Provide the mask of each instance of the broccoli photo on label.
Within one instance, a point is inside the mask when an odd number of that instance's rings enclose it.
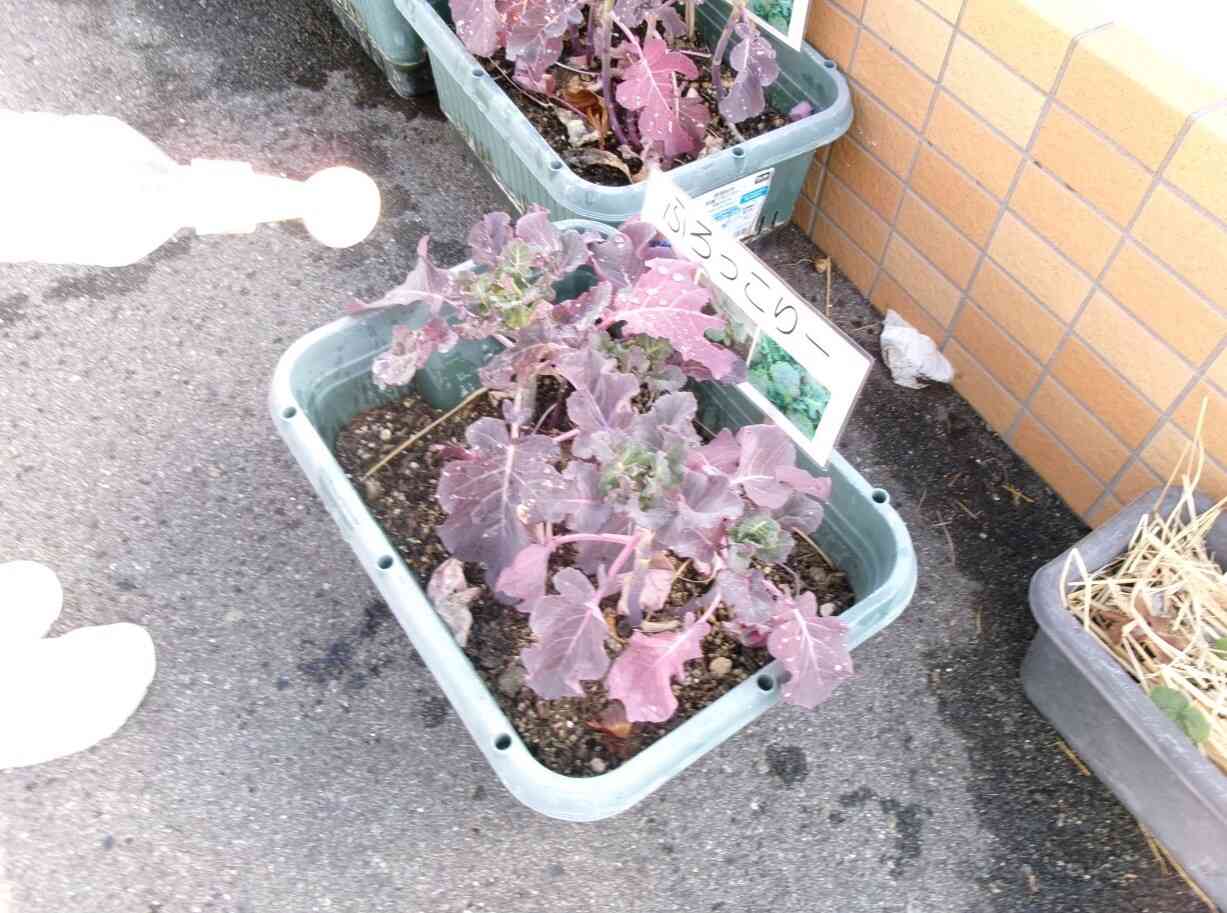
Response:
[[[758,390],[808,438],[813,438],[830,398],[830,391],[810,375],[799,363],[771,338],[764,335],[760,339],[749,364],[749,382]]]
[[[751,12],[785,35],[789,33],[791,21],[793,4],[792,0],[750,0],[749,7]]]

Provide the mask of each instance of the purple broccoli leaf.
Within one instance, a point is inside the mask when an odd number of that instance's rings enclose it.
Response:
[[[706,103],[701,99],[684,97],[679,90],[678,76],[692,80],[698,77],[697,67],[684,53],[670,50],[663,39],[654,34],[647,37],[636,60],[628,68],[616,90],[616,101],[631,111],[639,111],[638,126],[643,143],[662,142],[665,155],[671,157],[695,151],[699,146],[709,115]]]
[[[392,330],[393,341],[391,346],[375,358],[372,364],[372,374],[378,385],[388,387],[405,385],[411,381],[415,373],[430,357],[435,351],[449,351],[459,339],[449,323],[441,318],[434,318],[418,330],[411,330],[404,326],[395,326]]]
[[[560,231],[552,222],[549,212],[538,206],[534,206],[516,222],[515,236],[530,247],[540,260],[539,265],[557,279],[589,261],[589,242],[596,238],[570,229]]]
[[[562,519],[557,509],[557,498],[566,490],[566,484],[554,465],[560,456],[557,443],[543,435],[527,435],[513,440],[505,423],[489,417],[476,420],[465,433],[473,459],[451,462],[443,467],[438,486],[438,500],[450,516],[438,529],[441,540],[453,555],[464,560],[484,563],[491,585],[525,547],[533,543],[528,524]]]
[[[773,509],[783,507],[791,493],[790,486],[778,478],[778,471],[784,467],[795,468],[795,448],[790,438],[782,429],[774,425],[757,425],[741,427],[736,436],[741,449],[738,466],[732,478],[732,484],[741,485],[747,497],[756,504]]]
[[[663,553],[657,552],[651,556],[637,558],[632,572],[626,575],[619,604],[619,611],[626,615],[632,627],[637,627],[642,621],[645,614],[655,612],[662,608],[670,593],[676,572],[671,559]]]
[[[772,512],[774,518],[785,530],[797,530],[806,534],[812,534],[821,524],[824,514],[824,508],[821,502],[809,495],[793,492],[782,507]]]
[[[559,62],[563,48],[563,36],[571,25],[579,25],[583,20],[581,9],[585,0],[535,0],[523,8],[516,22],[508,27],[506,49],[507,57],[516,62],[516,79],[540,90],[546,89],[546,75],[549,68]]]
[[[742,39],[730,53],[729,62],[737,74],[732,85],[719,103],[720,113],[729,121],[737,123],[758,115],[764,111],[766,102],[763,90],[778,78],[779,72],[775,51],[770,42],[762,36],[752,22],[745,18],[734,27]]]
[[[593,445],[604,445],[603,450],[607,450],[610,441],[628,428],[636,414],[630,402],[639,391],[639,380],[632,375],[620,373],[613,369],[614,360],[601,355],[594,347],[569,354],[558,361],[557,370],[576,389],[567,399],[567,414],[573,424],[580,432],[572,446],[573,453],[580,458],[588,458],[594,455]]]
[[[609,282],[602,280],[579,296],[556,305],[552,312],[552,318],[560,327],[555,327],[555,335],[561,335],[561,327],[566,327],[580,334],[594,326],[610,305],[613,290]]]
[[[514,76],[515,81],[523,87],[547,96],[553,96],[556,86],[555,80],[548,70],[559,62],[564,46],[562,38],[543,38],[529,43],[517,55]]]
[[[554,576],[553,583],[558,595],[545,595],[535,600],[530,608],[530,625],[538,643],[522,651],[521,658],[528,673],[527,684],[544,699],[584,695],[580,681],[600,678],[610,666],[604,646],[609,630],[598,602],[598,593],[585,575],[575,568],[564,568]]]
[[[699,441],[694,425],[697,408],[697,401],[691,392],[672,392],[659,397],[647,413],[636,415],[633,422],[633,431],[639,442],[655,450],[670,450],[678,446],[689,448],[696,446]]]
[[[669,719],[678,708],[670,682],[683,678],[685,662],[702,657],[702,641],[710,630],[710,625],[689,615],[684,630],[648,635],[635,631],[609,670],[606,685],[610,698],[622,701],[629,721],[663,722]]]
[[[622,549],[622,544],[599,541],[584,541],[576,544],[574,565],[585,572],[596,575],[603,566],[607,566],[615,559]],[[590,532],[597,533],[609,533],[617,535],[626,535],[634,532],[634,525],[625,515],[616,515],[611,512],[604,524]]]
[[[545,545],[535,543],[527,546],[518,553],[513,562],[499,574],[495,588],[500,597],[526,601],[519,607],[527,612],[531,601],[544,596],[546,583],[548,562],[552,551]]]
[[[646,16],[655,6],[659,4],[659,0],[614,0],[613,15],[628,28],[636,28],[642,24]]]
[[[661,505],[644,510],[632,510],[632,515],[642,525],[656,530],[656,542],[683,557],[691,558],[704,566],[712,560],[725,522],[737,519],[743,512],[744,504],[737,492],[731,488],[727,477],[711,476],[688,470],[676,492]]]
[[[697,265],[680,260],[654,259],[648,263],[649,269],[635,282],[634,286],[619,293],[605,321],[608,324],[622,322],[624,335],[640,333],[666,339],[684,360],[703,364],[716,380],[726,380],[742,363],[735,353],[712,342],[705,335],[706,330],[721,330],[724,326],[723,318],[702,313],[710,299],[710,292],[696,283]]]
[[[795,122],[810,116],[814,113],[813,105],[807,100],[803,100],[795,105],[789,110],[788,115],[790,121]]]
[[[616,0],[613,13],[622,24],[629,28],[638,28],[649,16],[656,17],[670,37],[677,37],[686,31],[685,24],[675,8],[675,0]]]
[[[780,600],[779,609],[772,619],[772,629],[767,641],[768,651],[783,664],[789,676],[781,691],[785,701],[810,709],[825,701],[839,684],[853,675],[852,660],[845,641],[847,625],[838,618],[820,616],[816,609],[816,600],[813,593],[805,592],[795,599],[785,597]]]
[[[561,234],[551,221],[548,211],[538,206],[533,206],[522,216],[517,221],[515,228],[515,236],[543,253],[561,250]]]
[[[728,529],[728,546],[725,552],[725,558],[729,567],[739,573],[748,573],[754,560],[769,564],[778,564],[786,561],[795,544],[792,534],[767,512],[757,512],[745,516],[736,524]]]
[[[731,476],[736,470],[741,458],[741,446],[731,431],[727,428],[721,430],[713,439],[691,454],[688,458],[687,464],[690,468],[709,473],[719,473]]]
[[[514,28],[519,21],[536,0],[497,0],[497,5],[500,13],[503,18],[503,24],[505,31]]]
[[[753,647],[763,647],[771,630],[771,619],[778,610],[776,598],[763,574],[757,569],[743,575],[726,569],[718,573],[716,583],[721,597],[732,612],[732,617],[723,624],[743,644]]]
[[[610,234],[608,238],[593,245],[592,250],[592,262],[597,275],[612,285],[614,289],[619,290],[630,287],[644,273],[651,243],[658,233],[654,225],[640,221],[636,215]]]
[[[454,558],[449,558],[437,567],[428,582],[427,595],[434,608],[451,629],[456,640],[462,647],[466,646],[472,622],[470,605],[481,592],[480,588],[468,586],[462,563]]]
[[[687,29],[684,21],[677,11],[675,3],[671,2],[657,3],[653,12],[658,18],[666,33],[672,38],[676,38],[686,33]]]
[[[832,487],[832,479],[828,476],[815,476],[805,470],[793,465],[785,465],[777,468],[776,476],[779,481],[790,486],[794,491],[824,501],[829,499]]]
[[[570,351],[568,347],[552,340],[556,334],[552,333],[539,322],[535,322],[520,333],[514,346],[496,353],[478,372],[483,385],[493,390],[510,391],[519,386],[527,385],[543,371],[551,367],[560,353]]]
[[[352,302],[346,309],[351,313],[396,306],[402,306],[422,302],[428,306],[432,314],[437,314],[440,307],[456,298],[457,292],[451,273],[435,265],[429,256],[429,236],[423,236],[417,244],[418,262],[402,283],[389,291],[378,300],[370,303]]]
[[[595,464],[573,459],[564,470],[562,474],[568,488],[557,498],[557,507],[563,514],[570,529],[577,533],[595,533],[603,531],[613,512],[600,488],[599,469]]]
[[[451,10],[457,33],[465,46],[473,55],[486,57],[491,56],[500,46],[500,33],[503,28],[503,18],[498,9],[495,0],[451,0]]]
[[[499,256],[513,235],[510,216],[506,212],[496,211],[487,214],[471,228],[468,237],[472,258],[476,263],[488,266],[497,266]]]

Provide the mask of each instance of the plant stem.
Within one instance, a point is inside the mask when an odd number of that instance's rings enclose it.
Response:
[[[712,90],[715,95],[717,112],[724,96],[722,69],[726,49],[736,23],[744,13],[744,5],[742,0],[734,0],[733,6],[713,52],[711,68]]]
[[[477,398],[489,390],[483,387],[472,393],[459,404],[411,436],[369,469],[362,477],[362,481],[366,481],[375,473],[437,426],[461,411]]]
[[[548,109],[548,103],[543,101],[535,94],[531,92],[517,82],[511,77],[495,62],[491,60],[491,64],[503,79],[516,88],[519,92],[539,106]]]
[[[533,431],[534,435],[538,433],[558,404],[553,402],[545,411],[534,427]]]
[[[623,130],[613,94],[610,59],[612,40],[612,7],[606,2],[601,20],[594,34],[600,36],[598,42],[600,46],[602,95],[608,114],[609,123],[620,146],[630,146]]]
[[[631,536],[621,552],[610,566],[604,581],[598,590],[595,601],[598,605],[608,593],[611,581],[617,577],[628,559],[635,551],[644,534],[641,530]]]
[[[685,22],[688,40],[693,42],[695,37],[696,17],[695,0],[685,0]]]
[[[598,76],[600,72],[593,70],[588,70],[582,69],[563,63],[560,61],[554,65],[574,73],[587,76]]]
[[[696,620],[696,624],[708,621],[714,614],[721,602],[718,594],[717,597],[712,600],[711,604],[704,612],[700,618]]]
[[[568,534],[551,540],[545,544],[552,549],[571,543],[583,541],[600,541],[612,544],[621,544],[626,545],[632,543],[634,536],[608,533],[600,533],[596,534]]]

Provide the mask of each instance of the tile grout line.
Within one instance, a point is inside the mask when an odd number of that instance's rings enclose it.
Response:
[[[876,260],[861,248],[859,244],[834,220],[826,216],[821,207],[821,193],[825,186],[828,174],[831,170],[830,158],[834,153],[835,141],[827,146],[827,158],[823,165],[823,172],[818,190],[818,197],[814,202],[814,218],[811,228],[816,227],[818,217],[822,216],[857,250],[866,256],[873,264],[873,271],[866,288],[865,297],[869,299],[882,270],[880,259]],[[847,72],[843,74],[850,85],[849,94],[851,99],[851,83],[855,81],[852,72],[860,46],[862,34],[865,28],[863,21],[864,7],[859,15],[854,14],[836,0],[835,4],[856,23],[856,28]],[[853,195],[860,199],[860,196],[853,191]],[[822,251],[830,258],[830,252]],[[855,105],[853,115],[855,120]]]
[[[894,178],[902,181],[900,201],[896,206],[893,218],[888,222],[850,186],[846,188],[877,217],[883,220],[888,229],[888,246],[891,238],[897,234],[903,237],[896,229],[897,220],[909,189],[934,213],[946,224],[961,236],[967,238],[965,234],[942,213],[912,190],[910,183],[921,153],[919,143],[923,142],[930,146],[942,159],[976,186],[984,190],[998,206],[998,214],[990,234],[990,243],[1004,217],[1005,211],[1009,211],[1033,232],[1035,236],[1092,282],[1092,292],[1097,289],[1104,291],[1101,280],[1107,271],[1101,271],[1098,279],[1094,278],[1077,264],[1073,263],[1064,252],[1020,215],[1009,209],[1008,200],[1016,190],[1016,185],[1021,176],[1017,172],[1004,201],[1000,200],[980,182],[928,141],[922,133],[916,135],[917,145],[910,158],[907,176],[900,177],[868,147],[857,141],[854,137],[849,139],[874,162],[885,170]],[[1227,314],[1227,309],[1207,297],[1198,289],[1190,284],[1188,280],[1142,243],[1128,233],[1128,229],[1136,219],[1150,193],[1145,194],[1132,219],[1122,226],[1114,220],[1107,217],[1092,201],[1079,191],[1070,187],[1057,175],[1041,164],[1038,167],[1072,194],[1075,199],[1085,205],[1109,226],[1112,231],[1119,231],[1126,236],[1128,241],[1136,245],[1149,257],[1154,260],[1169,277],[1174,279],[1193,296],[1216,311]],[[1066,323],[1063,316],[1055,312],[1044,302],[1035,297],[1027,287],[1014,278],[1011,272],[993,258],[988,250],[989,244],[980,245],[968,238],[968,242],[974,247],[979,255],[975,266],[965,289],[958,289],[960,296],[960,303],[942,340],[943,347],[950,339],[955,338],[953,328],[965,307],[964,299],[971,300],[970,290],[983,269],[983,263],[986,259],[1017,283],[1027,296],[1060,323]],[[1053,91],[1037,119],[1036,127],[1021,164],[1021,168],[1024,172],[1028,161],[1034,161],[1028,154],[1038,137],[1038,131],[1047,118],[1052,107],[1059,107],[1062,111],[1075,118],[1116,150],[1132,159],[1133,156],[1088,122],[1057,99],[1056,90],[1064,74],[1065,64],[1059,72]],[[1135,318],[1143,328],[1185,363],[1196,369],[1184,355],[1158,334],[1129,308],[1121,305],[1125,311]],[[878,104],[888,116],[896,120],[908,130],[913,129],[898,117],[887,104],[848,74],[848,78],[854,82],[859,90]],[[868,296],[871,300],[882,272],[894,276],[884,267],[884,256],[879,260],[875,260],[858,244],[853,240],[853,244],[874,262],[874,274]],[[1164,179],[1163,186],[1196,206],[1199,212],[1227,229],[1227,224],[1222,223],[1214,214],[1207,211],[1180,189]],[[922,260],[953,285],[953,281],[922,251],[909,242],[909,246]],[[1222,107],[1227,107],[1227,98],[1216,102],[1196,112],[1191,116],[1194,121]],[[985,311],[985,315],[994,325],[1012,340],[1019,343],[1020,348],[1030,357],[1038,359],[994,318]],[[1132,389],[1141,394],[1145,399],[1149,399],[1148,395],[1112,367],[1113,371]],[[1106,262],[1106,268],[1110,268],[1119,256],[1120,244],[1114,246]],[[1108,23],[1074,37],[1071,47],[1086,35],[1109,27],[1112,23]],[[936,83],[934,97],[931,101],[929,113],[926,117],[925,130],[935,105],[937,92],[941,92],[941,85]],[[917,306],[940,325],[941,321],[917,300]],[[1183,129],[1174,142],[1174,147],[1178,145],[1185,132]],[[951,94],[952,101],[963,106],[962,101]],[[947,58],[953,46],[953,37],[947,51]],[[815,211],[821,211],[818,201],[815,201]],[[1135,160],[1142,168],[1147,167],[1139,160]],[[857,42],[861,28],[858,21]],[[990,129],[994,129],[991,124],[984,122]],[[825,181],[825,172],[820,180]],[[1160,163],[1160,169],[1164,167],[1165,163]],[[827,170],[831,170],[828,161]]]
[[[1029,140],[993,226],[989,242],[976,265],[968,285],[968,290],[973,286],[983,268],[984,260],[989,257],[989,249],[1007,213],[1011,213],[1010,201],[1016,192],[1031,156],[1032,150],[1055,99],[1055,95],[1079,44],[1085,36],[1110,27],[1113,23],[1107,23],[1072,37],[1054,81],[1053,92],[1045,96],[1045,101],[1038,115]],[[1072,325],[1072,321],[1064,327],[1062,338],[1047,361],[1041,364],[1041,371],[1027,396],[1019,398],[1021,408],[1002,438],[1010,443],[1035,391],[1042,382],[1052,361],[1060,351],[1064,338]],[[953,337],[953,328],[970,298],[968,294],[964,294],[943,345]],[[1050,245],[1064,260],[1069,259],[1045,238],[1037,233],[1037,237]],[[1014,278],[1012,273],[993,260],[994,265],[1002,268],[1006,274]],[[1054,314],[1065,324],[1064,318]],[[1074,268],[1083,271],[1070,261]]]
[[[1037,389],[1051,373],[1051,366],[1066,346],[1070,338],[1075,336],[1074,328],[1099,289],[1107,271],[1127,242],[1133,239],[1133,229],[1158,187],[1164,183],[1163,174],[1196,120],[1196,112],[1188,116],[1156,170],[1133,216],[1125,227],[1106,265],[1094,279],[1092,287],[1070,321],[1051,359],[1046,364],[1036,385],[1024,406],[1024,412],[1030,414],[1030,404]],[[1086,512],[1087,517],[1099,506],[1128,471],[1140,461],[1140,454],[1150,444],[1173,413],[1176,407],[1204,375],[1205,365],[1214,363],[1203,360],[1202,369],[1193,368],[1193,377],[1165,409],[1161,409],[1159,417],[1137,447],[1132,449],[1130,457],[1111,479],[1107,480],[1103,490]],[[1065,449],[1069,450],[1054,433],[1053,438]],[[1135,385],[1129,382],[1130,388],[1141,393]],[[1051,433],[1041,421],[1041,426]]]
[[[1127,460],[1092,507],[1093,508],[1105,497],[1111,494],[1116,486],[1130,469],[1136,466],[1140,466],[1158,476],[1159,474],[1146,463],[1142,456],[1143,452],[1157,437],[1160,429],[1171,423],[1177,408],[1183,403],[1201,381],[1211,383],[1206,376],[1206,371],[1227,348],[1227,336],[1219,343],[1203,363],[1201,369],[1195,369],[1191,379],[1165,410],[1161,410],[1159,416],[1151,430]],[[1216,466],[1221,466],[1220,461],[1208,452],[1205,457]],[[1160,476],[1160,482],[1167,481]]]
[[[1132,231],[1142,212],[1159,187],[1163,187],[1193,207],[1194,211],[1218,227],[1227,228],[1227,223],[1205,208],[1188,194],[1165,179],[1164,174],[1194,123],[1201,117],[1227,105],[1227,99],[1221,99],[1188,116],[1158,167],[1153,173],[1148,186],[1133,215],[1123,227],[1103,267],[1093,276],[1076,264],[1071,263],[1078,272],[1091,279],[1091,288],[1068,322],[1058,315],[1052,314],[1064,325],[1061,337],[1048,360],[1040,363],[1041,372],[1025,398],[1021,398],[1020,408],[1005,436],[1008,443],[1015,435],[1024,415],[1028,415],[1050,434],[1065,453],[1094,479],[1100,478],[1048,428],[1031,413],[1031,404],[1039,387],[1052,375],[1052,364],[1066,347],[1070,337],[1078,338],[1073,329],[1098,291],[1104,291],[1102,284],[1107,272],[1116,261],[1125,245],[1129,243],[1136,244],[1162,268],[1166,274],[1175,279],[1199,300],[1210,305],[1216,310],[1224,310],[1215,302],[1210,300],[1172,267],[1133,236]],[[1034,161],[1032,154],[1041,127],[1055,105],[1108,144],[1109,148],[1120,153],[1149,171],[1143,163],[1092,124],[1057,99],[1057,94],[1076,48],[1087,36],[1111,27],[1114,23],[1108,22],[1087,30],[1073,37],[1050,91],[1045,92],[1045,100],[1023,152],[1023,157],[1005,196],[999,203],[997,215],[989,235],[990,244],[1007,212],[1011,212],[1009,202],[1015,193],[1029,162]],[[1158,420],[1138,446],[1131,450],[1121,469],[1116,472],[1096,499],[1083,515],[1090,516],[1110,497],[1114,497],[1113,487],[1119,483],[1127,472],[1140,464],[1150,472],[1149,466],[1141,459],[1141,452],[1151,444],[1161,428],[1169,423],[1177,408],[1201,382],[1211,383],[1214,389],[1219,389],[1208,376],[1209,369],[1227,348],[1227,340],[1221,340],[1218,346],[1197,366],[1191,364],[1182,352],[1177,351],[1148,325],[1132,314],[1146,331],[1166,348],[1170,349],[1193,373],[1191,379],[1160,415]],[[919,142],[928,143],[949,164],[976,186],[984,189],[995,202],[998,198],[980,182],[928,141],[925,136],[939,95],[943,90],[943,80],[957,37],[963,33],[959,30],[966,8],[965,3],[959,11],[928,106],[925,117],[916,136],[917,144],[910,157],[906,173],[900,177],[870,149],[852,139],[860,150],[887,172],[903,182],[900,199],[888,224],[887,243],[897,235],[906,241],[897,230],[898,218],[907,194],[911,189],[911,181],[921,154]],[[987,253],[988,243],[982,247],[967,238],[979,255],[965,290],[961,288],[959,304],[943,339],[943,346],[954,338],[953,329],[971,299],[969,292],[982,270],[984,261],[989,260],[1015,282],[1011,273]],[[1116,231],[1118,224],[1115,220],[1107,217],[1092,200],[1068,185],[1053,172],[1041,164],[1037,166]],[[885,45],[890,53],[928,79],[928,75],[924,73],[858,17],[853,17],[858,22],[853,54],[860,48],[861,33],[867,31]],[[856,82],[859,90],[880,106],[887,115],[912,131],[912,126],[897,116],[892,108],[854,79],[849,71],[848,78]],[[1067,390],[1068,395],[1089,413],[1111,438],[1128,447],[1080,398],[1075,391]],[[1019,149],[1018,145],[1002,134],[991,124],[981,118],[960,99],[951,93],[946,93],[957,104],[996,134],[1001,135],[1012,148]],[[983,312],[991,325],[1013,342],[1028,358],[1038,362],[1025,346],[995,320],[991,314]],[[964,36],[972,44],[1029,85],[1034,86],[1032,82],[970,37]],[[1058,247],[1021,217],[1015,214],[1023,224],[1064,260],[1070,260]],[[1147,401],[1151,398],[1109,363],[1108,367],[1128,388],[1138,393]],[[948,280],[944,272],[924,253],[909,243],[909,247],[931,268]],[[915,194],[931,212],[935,212],[946,224],[965,238],[963,232],[923,198]],[[869,298],[875,291],[883,273],[887,272],[882,262],[875,262],[875,271]],[[1005,392],[1010,394],[972,352],[967,355],[988,374],[989,379]],[[868,255],[837,223],[827,217],[833,228],[857,249]],[[1019,287],[1048,313],[1053,313],[1045,303],[1036,298],[1024,284],[1019,283]],[[877,217],[881,215],[849,186],[848,190]],[[919,302],[915,302],[924,312],[929,313]],[[821,212],[815,202],[815,213]],[[949,21],[937,15],[944,23]]]
[[[954,39],[958,32],[958,26],[962,19],[966,6],[964,2],[954,23],[951,24],[951,36],[944,53],[941,67],[936,81],[930,80],[928,76],[917,69],[925,79],[933,82],[933,89],[924,118],[917,132],[918,142],[910,157],[905,174],[897,176],[902,183],[900,197],[892,217],[887,223],[888,228],[887,243],[872,286],[868,297],[871,307],[873,306],[872,292],[876,291],[881,275],[887,272],[884,265],[886,251],[897,232],[896,224],[906,196],[916,164],[920,156],[920,143],[924,141],[925,132],[928,128],[940,89],[941,81],[944,76],[954,44]],[[891,45],[869,30],[876,37],[887,47],[888,52],[903,60],[903,56],[897,53]],[[879,99],[872,93],[867,93],[885,109],[893,114],[896,113],[884,101]],[[914,297],[902,284],[898,283],[907,295],[914,301]],[[914,302],[927,314],[929,310],[918,302]],[[938,325],[942,325],[941,320],[934,320]],[[910,124],[899,119],[911,129]],[[893,170],[885,169],[893,175]],[[938,16],[945,22],[945,18]],[[929,262],[927,256],[924,261]],[[939,269],[939,274],[943,275]]]
[[[923,251],[916,247],[913,242],[892,226],[888,225],[890,240],[897,235],[902,243],[906,244],[909,250],[959,293],[960,304],[947,332],[943,337],[943,345],[955,337],[953,331],[954,324],[966,308],[967,302],[975,305],[989,322],[996,329],[1016,344],[1025,357],[1041,367],[1041,375],[1037,377],[1037,386],[1043,378],[1043,369],[1046,360],[1054,358],[1060,349],[1060,342],[1050,357],[1044,361],[1036,355],[1012,333],[970,296],[970,289],[983,268],[983,263],[988,262],[1008,277],[1036,304],[1047,314],[1064,326],[1068,323],[1063,316],[1052,310],[1050,306],[1041,301],[1024,285],[1017,280],[1008,269],[997,261],[987,250],[987,246],[983,247],[968,239],[969,243],[975,248],[979,256],[966,290],[960,289],[950,277]],[[1101,284],[1096,278],[1076,264],[1057,246],[1016,212],[1009,210],[1009,212],[1031,231],[1039,241],[1045,245],[1091,283],[1091,297],[1098,290],[1103,290]],[[1198,370],[1183,353],[1177,350],[1137,316],[1128,307],[1121,306],[1155,342],[1171,353],[1192,370]],[[965,238],[960,229],[956,226],[942,213],[917,194],[917,198],[931,213],[935,215],[945,224]],[[1108,368],[1127,386],[1146,400],[1151,400],[1150,395],[1138,387],[1133,381],[1121,374],[1112,364]],[[859,195],[851,186],[840,180],[840,186],[846,190],[874,216],[885,223],[880,214]],[[1102,277],[1116,260],[1121,244],[1114,245],[1104,267],[1098,275]],[[942,321],[923,304],[915,299],[909,291],[909,296],[924,313],[940,325]],[[885,267],[883,262],[875,277],[875,287],[882,274],[888,275],[903,287],[899,279]],[[872,256],[840,226],[842,231],[865,256],[872,260]],[[990,369],[984,366],[979,358],[969,351],[968,355],[976,361],[994,380],[998,380]],[[1093,411],[1072,391],[1068,391],[1076,401],[1090,412]],[[1116,433],[1106,428],[1111,436],[1127,448],[1129,446]],[[1019,397],[1011,393],[1011,398],[1021,404],[1029,400],[1030,396]],[[1189,285],[1190,290],[1197,297],[1208,303],[1213,304]],[[872,157],[872,153],[860,143],[853,139],[857,147]],[[1172,269],[1156,257],[1161,267],[1170,273]],[[1143,202],[1139,204],[1134,218],[1139,215],[1146,198],[1144,194]],[[1138,245],[1150,256],[1155,257],[1144,245]],[[1118,229],[1112,229],[1119,231],[1124,238],[1127,229]],[[1004,217],[1004,212],[1000,212],[998,222]],[[1073,321],[1077,319],[1079,311],[1075,311]],[[1130,237],[1125,240],[1139,243]],[[884,167],[886,166],[875,158],[874,160]],[[896,211],[901,211],[902,201]],[[1183,279],[1176,274],[1172,273],[1175,278]],[[828,217],[832,224],[839,224]],[[904,192],[910,188],[904,184]],[[1001,204],[1007,210],[1007,204]],[[839,177],[832,174],[833,179]],[[1037,129],[1040,122],[1037,120]],[[993,231],[997,231],[995,225]],[[1025,161],[1023,167],[1025,171]]]

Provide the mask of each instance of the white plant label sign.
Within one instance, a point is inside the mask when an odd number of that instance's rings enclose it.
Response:
[[[795,291],[740,241],[724,229],[705,207],[682,191],[663,172],[654,172],[647,185],[641,218],[653,225],[671,242],[675,253],[698,264],[718,293],[713,303],[725,313],[734,329],[728,343],[746,359],[751,379],[738,388],[821,465],[826,465],[860,393],[874,360]]]

